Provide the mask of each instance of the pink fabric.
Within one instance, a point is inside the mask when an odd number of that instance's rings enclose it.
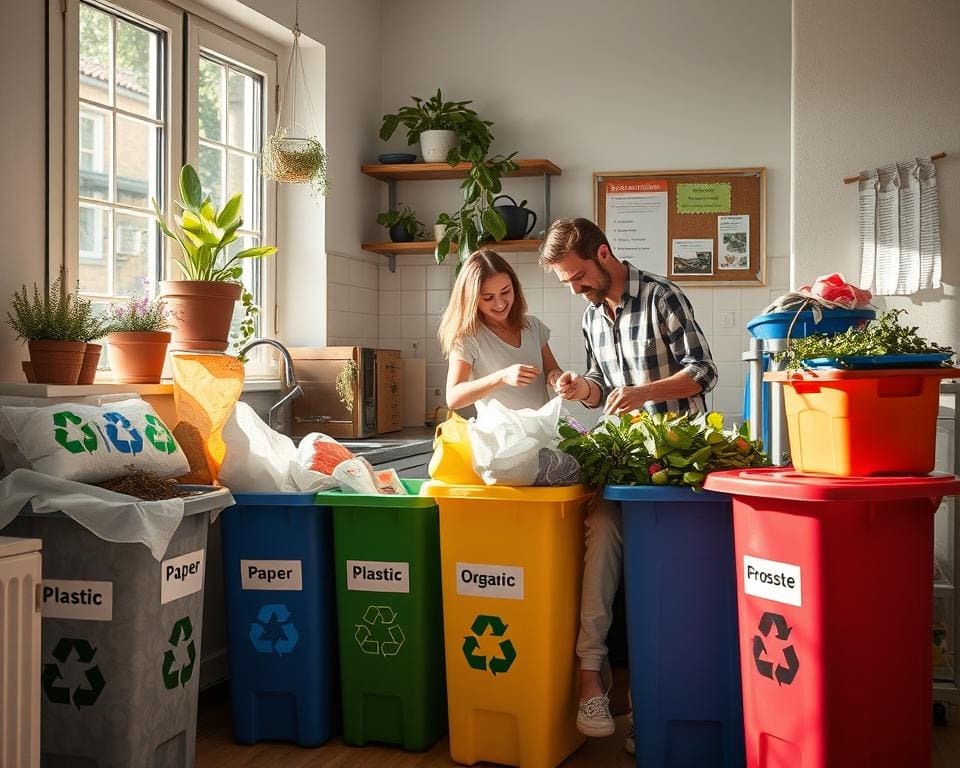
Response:
[[[871,293],[856,286],[847,283],[842,274],[834,273],[829,275],[818,277],[812,287],[808,285],[800,287],[797,292],[819,298],[842,306],[848,309],[860,309],[868,306],[872,297]]]

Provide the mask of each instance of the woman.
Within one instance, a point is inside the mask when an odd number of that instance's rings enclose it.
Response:
[[[438,333],[442,349],[449,362],[445,399],[449,408],[456,410],[483,400],[496,399],[509,408],[538,408],[548,401],[548,386],[552,392],[555,381],[562,373],[548,345],[550,332],[539,319],[526,313],[527,306],[515,271],[499,254],[490,250],[479,250],[470,255],[463,264],[452,291],[450,301],[442,317]]]

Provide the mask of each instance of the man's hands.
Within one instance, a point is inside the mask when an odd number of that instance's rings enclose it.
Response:
[[[582,401],[588,398],[590,394],[590,388],[588,380],[573,371],[567,371],[558,377],[554,385],[554,391],[566,400],[573,400]]]
[[[620,415],[635,410],[642,410],[645,402],[649,399],[646,395],[644,386],[622,386],[612,390],[608,396],[604,408],[604,414]]]
[[[502,383],[516,387],[523,387],[528,385],[540,374],[540,369],[533,366],[522,364],[516,364],[503,369],[499,372]]]

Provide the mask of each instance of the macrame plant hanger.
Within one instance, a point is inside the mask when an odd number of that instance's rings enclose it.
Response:
[[[261,172],[265,178],[284,183],[309,184],[314,196],[325,196],[328,188],[326,174],[326,153],[318,138],[318,124],[308,86],[300,48],[299,9],[301,0],[296,0],[295,22],[292,29],[293,43],[283,88],[280,93],[275,130],[265,141],[261,159]],[[285,98],[289,105],[289,129],[282,126],[282,119]],[[300,119],[298,119],[298,99],[297,92],[298,81],[304,93],[300,103]]]

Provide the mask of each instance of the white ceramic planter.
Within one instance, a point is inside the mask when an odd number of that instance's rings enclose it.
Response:
[[[452,130],[431,130],[421,132],[420,139],[421,154],[424,162],[445,162],[449,151],[457,145],[458,139],[456,132]]]

